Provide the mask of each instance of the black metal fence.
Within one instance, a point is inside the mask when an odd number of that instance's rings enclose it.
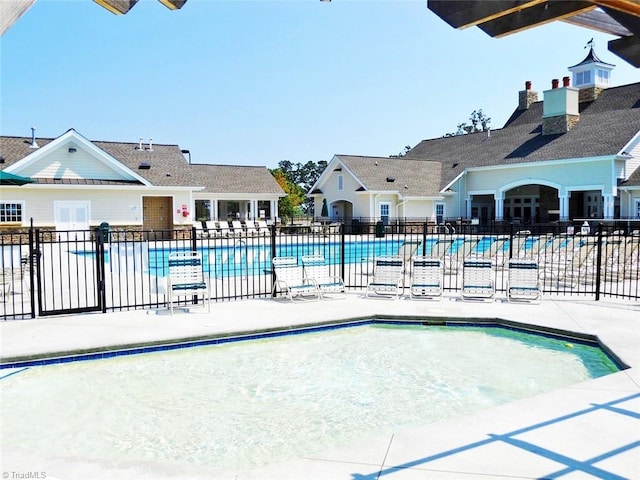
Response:
[[[185,250],[200,252],[211,285],[212,299],[218,301],[267,297],[280,294],[272,291],[274,280],[271,264],[273,256],[323,255],[333,274],[341,276],[349,290],[365,289],[372,277],[375,258],[384,255],[400,255],[406,260],[405,283],[409,284],[412,255],[424,255],[442,258],[444,265],[444,288],[446,292],[460,292],[462,284],[462,260],[469,257],[491,258],[497,293],[505,293],[508,260],[519,256],[538,261],[543,293],[554,295],[578,295],[599,299],[606,297],[638,301],[640,297],[640,232],[620,225],[571,226],[560,229],[555,224],[524,230],[513,224],[495,227],[470,225],[455,229],[448,225],[433,226],[419,221],[395,226],[375,224],[324,225],[316,223],[275,227],[259,234],[242,231],[223,236],[206,231],[186,230],[152,232],[104,230],[54,232],[32,228],[26,233],[0,233],[2,271],[0,275],[0,316],[3,320],[95,311],[102,312],[135,309],[165,308],[167,299],[168,253]]]

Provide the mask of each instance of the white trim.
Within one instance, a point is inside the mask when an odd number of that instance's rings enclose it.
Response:
[[[23,200],[13,200],[1,198],[0,200],[0,204],[8,204],[21,205],[21,217],[19,221],[0,221],[0,225],[7,226],[18,224],[18,223],[23,226],[26,224],[26,217],[27,219],[26,210],[26,202]]]
[[[532,178],[518,180],[505,184],[498,189],[498,192],[500,192],[504,195],[507,191],[520,186],[527,185],[542,185],[554,188],[559,192],[563,189],[563,185],[547,180]]]

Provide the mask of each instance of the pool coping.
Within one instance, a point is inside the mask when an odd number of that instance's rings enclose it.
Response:
[[[127,344],[111,345],[82,349],[76,349],[0,358],[0,370],[69,363],[81,361],[89,361],[117,357],[206,346],[308,333],[373,324],[402,324],[406,325],[417,324],[428,326],[444,326],[497,327],[597,346],[611,359],[619,370],[625,370],[631,367],[623,360],[596,335],[514,321],[497,317],[493,318],[466,318],[405,315],[391,315],[387,314],[345,318],[339,321],[333,320],[295,325],[236,331],[206,335],[200,335],[164,340],[154,340]]]

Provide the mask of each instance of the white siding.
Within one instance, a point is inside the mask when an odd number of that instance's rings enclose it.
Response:
[[[128,180],[131,178],[126,177],[121,173],[114,170],[104,163],[96,159],[78,147],[76,153],[69,153],[66,146],[52,152],[45,157],[21,170],[20,175],[31,177],[66,179],[89,179],[112,180]]]
[[[96,226],[105,221],[113,225],[142,225],[142,196],[169,196],[174,198],[174,206],[188,205],[188,210],[192,214],[188,219],[176,212],[177,206],[173,212],[173,223],[178,224],[188,224],[192,222],[193,209],[190,192],[165,190],[145,191],[141,189],[111,189],[79,188],[31,188],[27,187],[20,187],[19,192],[12,192],[16,200],[25,201],[25,225],[29,225],[29,219],[33,218],[35,226],[52,226],[54,221],[54,201],[89,201],[91,205],[89,222],[91,226]]]

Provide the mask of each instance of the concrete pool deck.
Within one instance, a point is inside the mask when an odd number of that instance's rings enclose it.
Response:
[[[597,336],[630,369],[534,397],[483,410],[476,414],[439,421],[424,426],[387,432],[351,445],[247,471],[216,473],[199,470],[166,473],[159,478],[274,479],[343,479],[347,480],[400,479],[560,478],[567,479],[597,478],[626,479],[640,478],[640,304],[636,302],[602,301],[566,297],[546,298],[538,305],[508,303],[500,298],[494,303],[461,302],[457,296],[447,297],[441,302],[364,298],[362,292],[350,292],[347,299],[292,303],[285,299],[264,299],[212,303],[210,315],[200,307],[179,310],[171,317],[166,310],[92,314],[5,322],[0,324],[1,354],[3,363],[11,358],[47,355],[117,346],[187,339],[355,318],[393,316],[447,318],[501,319]],[[46,471],[48,478],[72,479],[83,478],[158,478],[158,473],[143,466],[101,464],[75,459],[30,458],[28,454],[11,451],[2,453],[2,472]]]

